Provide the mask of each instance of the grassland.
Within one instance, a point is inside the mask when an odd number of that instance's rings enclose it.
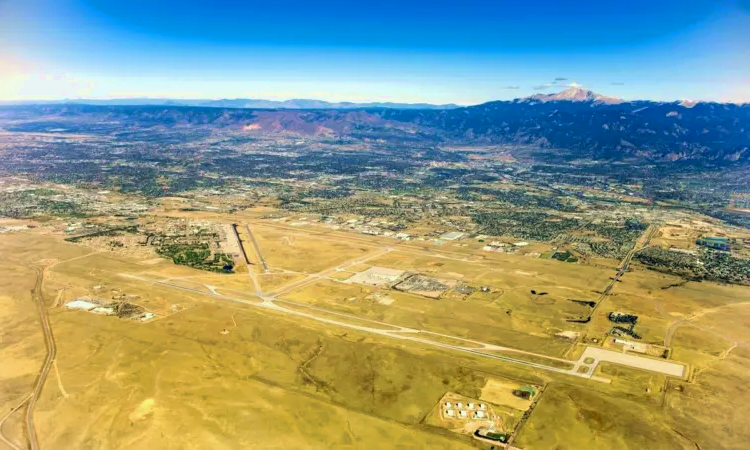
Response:
[[[303,273],[315,273],[363,255],[372,249],[368,246],[362,246],[355,243],[351,244],[340,240],[328,240],[313,236],[300,238],[283,230],[268,227],[258,226],[253,224],[253,232],[265,259],[270,266]]]
[[[657,408],[651,408],[636,401],[612,397],[606,394],[580,387],[562,384],[553,384],[548,386],[533,414],[525,426],[515,445],[527,449],[596,449],[600,448],[613,449],[688,449],[695,448],[679,436],[670,432],[662,423],[664,419]]]
[[[613,380],[609,385],[385,338],[216,299],[198,292],[186,292],[121,276],[134,275],[152,280],[167,279],[185,286],[209,285],[229,295],[255,295],[247,274],[213,275],[194,269],[100,253],[38,233],[0,236],[0,268],[9,275],[1,288],[0,358],[11,363],[0,366],[0,407],[8,408],[29,393],[45,350],[29,294],[33,281],[31,262],[48,265],[44,292],[58,346],[57,371],[53,371],[37,405],[36,420],[44,448],[470,448],[480,445],[468,437],[426,424],[425,419],[446,392],[482,399],[489,380],[505,380],[512,385],[548,385],[514,445],[528,449],[591,449],[696,448],[740,449],[750,439],[742,418],[748,415],[747,373],[750,366],[750,313],[742,288],[695,282],[662,290],[679,279],[638,269],[627,274],[588,325],[565,323],[564,318],[582,311],[566,298],[592,299],[608,283],[609,269],[510,255],[477,257],[475,250],[427,251],[405,246],[355,267],[361,271],[369,264],[450,278],[472,286],[490,286],[491,292],[437,300],[401,292],[322,279],[285,293],[284,299],[362,317],[557,356],[565,355],[573,341],[553,337],[560,330],[578,331],[590,337],[602,335],[610,325],[604,314],[616,308],[639,314],[646,340],[662,343],[668,328],[676,324],[672,344],[674,358],[696,365],[691,381],[682,381],[612,365],[601,365],[595,374]],[[283,231],[259,227],[259,243],[272,270],[321,272],[374,251],[374,246],[319,237],[306,241],[298,231],[291,246],[281,239]],[[109,296],[112,290],[139,296],[137,303],[161,315],[156,321],[140,323],[62,309],[61,303],[81,295]],[[264,292],[303,278],[302,273],[258,274]],[[16,414],[4,426],[5,435],[22,441],[21,414]],[[393,303],[383,304],[372,294],[384,291]],[[272,259],[265,250],[285,247]],[[543,296],[529,294],[530,289],[549,292]]]

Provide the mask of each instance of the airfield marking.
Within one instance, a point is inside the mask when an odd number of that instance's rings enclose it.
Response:
[[[390,326],[396,330],[387,330],[357,325],[317,316],[313,314],[283,307],[274,302],[275,297],[263,295],[260,303],[216,293],[211,293],[166,282],[142,278],[136,275],[120,274],[122,276],[153,284],[166,286],[176,289],[198,293],[292,315],[308,318],[320,322],[402,340],[406,340],[436,347],[522,365],[535,368],[608,383],[610,380],[592,375],[600,360],[618,363],[615,357],[611,357],[610,353],[616,353],[590,346],[577,361],[562,360],[574,365],[573,369],[568,370],[487,352],[481,350],[505,350],[548,359],[558,359],[521,350],[503,347],[477,341],[471,341],[458,337],[446,335],[440,335],[449,338],[484,345],[482,349],[454,345],[416,337],[415,334],[438,334],[427,331],[371,320],[336,312],[321,310],[328,314],[349,318],[355,320]],[[685,366],[678,363],[661,361],[633,355],[626,355],[626,365],[642,368],[674,376],[677,372],[672,365],[682,367],[681,375],[685,373]],[[277,301],[313,310],[318,308],[285,300]],[[578,368],[583,365],[589,366],[590,370],[586,373],[578,373]],[[584,360],[592,355],[597,358],[593,364],[585,364]],[[653,362],[670,364],[670,366],[654,365]]]
[[[248,224],[245,224],[245,227],[248,234],[253,245],[258,258],[260,262],[264,269],[265,273],[269,273],[270,271],[266,262],[262,255],[261,251],[257,242]]]
[[[326,278],[329,275],[338,269],[350,267],[367,261],[371,259],[376,258],[394,250],[392,247],[386,247],[374,252],[366,254],[356,258],[346,261],[339,265],[310,275],[303,279],[294,281],[286,285],[279,286],[268,295],[278,296],[290,291],[307,285],[315,281]]]

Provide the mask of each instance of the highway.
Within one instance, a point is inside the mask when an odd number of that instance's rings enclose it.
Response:
[[[36,304],[40,318],[41,325],[44,336],[47,352],[44,362],[27,405],[25,418],[29,441],[29,449],[34,450],[39,449],[36,431],[34,423],[34,410],[36,402],[42,391],[56,355],[57,350],[47,312],[46,308],[43,301],[42,288],[44,273],[43,269],[36,267],[37,276],[35,286],[32,292],[32,297]]]
[[[20,409],[30,399],[33,394],[29,393],[18,405],[10,410],[0,421],[0,440],[13,450],[22,450],[22,447],[19,446],[5,437],[2,432],[2,426],[6,421],[12,414]]]

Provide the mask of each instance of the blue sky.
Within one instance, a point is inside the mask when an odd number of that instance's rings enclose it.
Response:
[[[750,0],[730,0],[486,1],[468,0],[447,2],[415,0],[343,1],[127,0],[0,0],[0,100],[33,99],[150,97],[195,98],[319,98],[334,101],[391,101],[471,104],[558,90],[573,82],[601,93],[632,99],[750,101]]]

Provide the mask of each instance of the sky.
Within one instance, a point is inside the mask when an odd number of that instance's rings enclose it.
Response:
[[[558,91],[573,83],[603,94],[630,99],[750,102],[750,0],[451,0],[380,0],[376,1],[274,0],[259,2],[251,0],[0,0],[0,100],[47,100],[71,98],[257,98],[270,99],[313,98],[331,101],[385,101],[472,104]]]

